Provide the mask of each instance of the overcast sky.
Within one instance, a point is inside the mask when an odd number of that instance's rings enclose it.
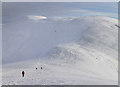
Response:
[[[54,17],[72,17],[89,16],[107,16],[115,18],[117,18],[118,6],[117,7],[118,3],[116,2],[101,2],[103,3],[99,2],[83,2],[71,3],[73,2],[65,3],[60,3],[50,2],[52,3],[46,2],[48,3],[43,2],[39,2],[35,3],[31,2],[18,2],[14,3],[10,2],[4,2],[3,5],[3,22],[6,22],[16,19],[18,16],[22,18],[22,17],[26,17],[30,15],[41,16],[45,16],[49,18]]]
[[[120,0],[1,0],[4,2],[118,2]]]

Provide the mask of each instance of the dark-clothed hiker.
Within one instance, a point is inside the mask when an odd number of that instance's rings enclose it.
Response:
[[[42,70],[42,67],[41,68]]]
[[[37,68],[36,69],[37,71]]]
[[[22,71],[22,77],[24,77],[25,73],[26,72]]]

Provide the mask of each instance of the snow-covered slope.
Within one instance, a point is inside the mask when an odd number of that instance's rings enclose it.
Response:
[[[83,17],[79,18],[48,18],[43,20],[40,19],[36,21],[37,20],[26,19],[26,18],[22,21],[16,22],[16,26],[14,26],[14,23],[6,26],[4,26],[3,33],[3,62],[7,63],[8,62],[15,62],[11,64],[4,64],[3,67],[3,84],[37,84],[35,85],[45,84],[49,85],[54,84],[68,84],[66,85],[73,84],[77,84],[82,85],[89,84],[87,85],[93,84],[91,85],[99,84],[97,85],[103,84],[101,85],[108,84],[117,84],[118,82],[118,64],[117,60],[118,58],[117,54],[118,46],[118,29],[117,20],[115,19],[110,18],[106,17]],[[25,70],[26,74],[25,78],[21,77],[21,70]],[[32,61],[25,61],[17,63],[14,61],[18,61],[32,59]],[[40,69],[41,65],[43,68],[43,70]],[[38,67],[38,70],[35,70],[36,67]]]
[[[91,47],[95,47],[96,45],[97,49],[99,49],[103,51],[102,49],[108,49],[103,52],[109,53],[108,54],[109,56],[112,52],[113,54],[113,49],[111,52],[110,48],[117,50],[117,42],[116,44],[117,38],[117,27],[114,25],[117,25],[117,21],[113,19],[105,17],[85,17],[81,18],[62,18],[56,19],[58,18],[52,19],[49,18],[45,20],[40,20],[36,21],[29,19],[25,18],[23,19],[19,19],[19,21],[12,21],[11,23],[3,25],[3,63],[7,63],[17,61],[31,59],[29,58],[41,57],[45,55],[48,51],[59,44],[63,43],[67,43],[77,41],[81,41],[79,42],[85,45],[92,45]],[[80,40],[83,39],[83,41]],[[106,47],[108,48],[103,48]],[[114,54],[116,53],[115,51]]]

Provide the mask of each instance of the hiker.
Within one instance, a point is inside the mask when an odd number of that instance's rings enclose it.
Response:
[[[41,68],[42,70],[42,67]]]
[[[22,77],[24,77],[25,72],[23,70],[22,73]]]
[[[37,68],[36,69],[37,71]]]

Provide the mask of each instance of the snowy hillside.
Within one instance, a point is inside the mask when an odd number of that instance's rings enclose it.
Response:
[[[34,85],[32,84],[39,85],[43,84],[52,85],[68,85],[72,84],[85,85],[109,85],[118,84],[118,53],[117,55],[118,49],[118,25],[117,20],[112,18],[106,17],[98,17],[96,16],[92,17],[70,18],[48,18],[40,16],[41,17],[35,16],[29,16],[28,18],[24,18],[24,22],[22,19],[18,22],[11,22],[11,24],[5,24],[8,26],[3,26],[3,63],[7,63],[3,65],[3,85],[9,85],[7,84],[18,85],[26,84],[29,85]],[[23,71],[24,70],[26,72],[25,77],[21,77],[21,71]],[[34,70],[37,66],[38,70]],[[42,65],[43,69],[41,71],[41,67]],[[16,23],[16,26],[14,26],[14,23]],[[25,60],[27,61],[22,61]],[[17,62],[20,61],[22,62]]]
[[[3,63],[7,63],[12,62],[26,60],[32,58],[41,57],[45,56],[48,51],[59,44],[69,43],[77,41],[85,45],[92,45],[89,47],[95,47],[95,48],[105,52],[109,55],[115,50],[117,50],[117,43],[116,43],[118,38],[117,37],[117,27],[114,25],[117,25],[117,21],[113,19],[105,17],[93,17],[73,18],[52,18],[45,19],[43,20],[38,18],[38,20],[32,20],[28,18],[20,19],[19,17],[19,21],[12,21],[11,23],[3,25]],[[114,52],[113,57],[115,56],[116,52]],[[112,47],[112,52],[111,50]],[[99,43],[99,47],[98,45]]]

